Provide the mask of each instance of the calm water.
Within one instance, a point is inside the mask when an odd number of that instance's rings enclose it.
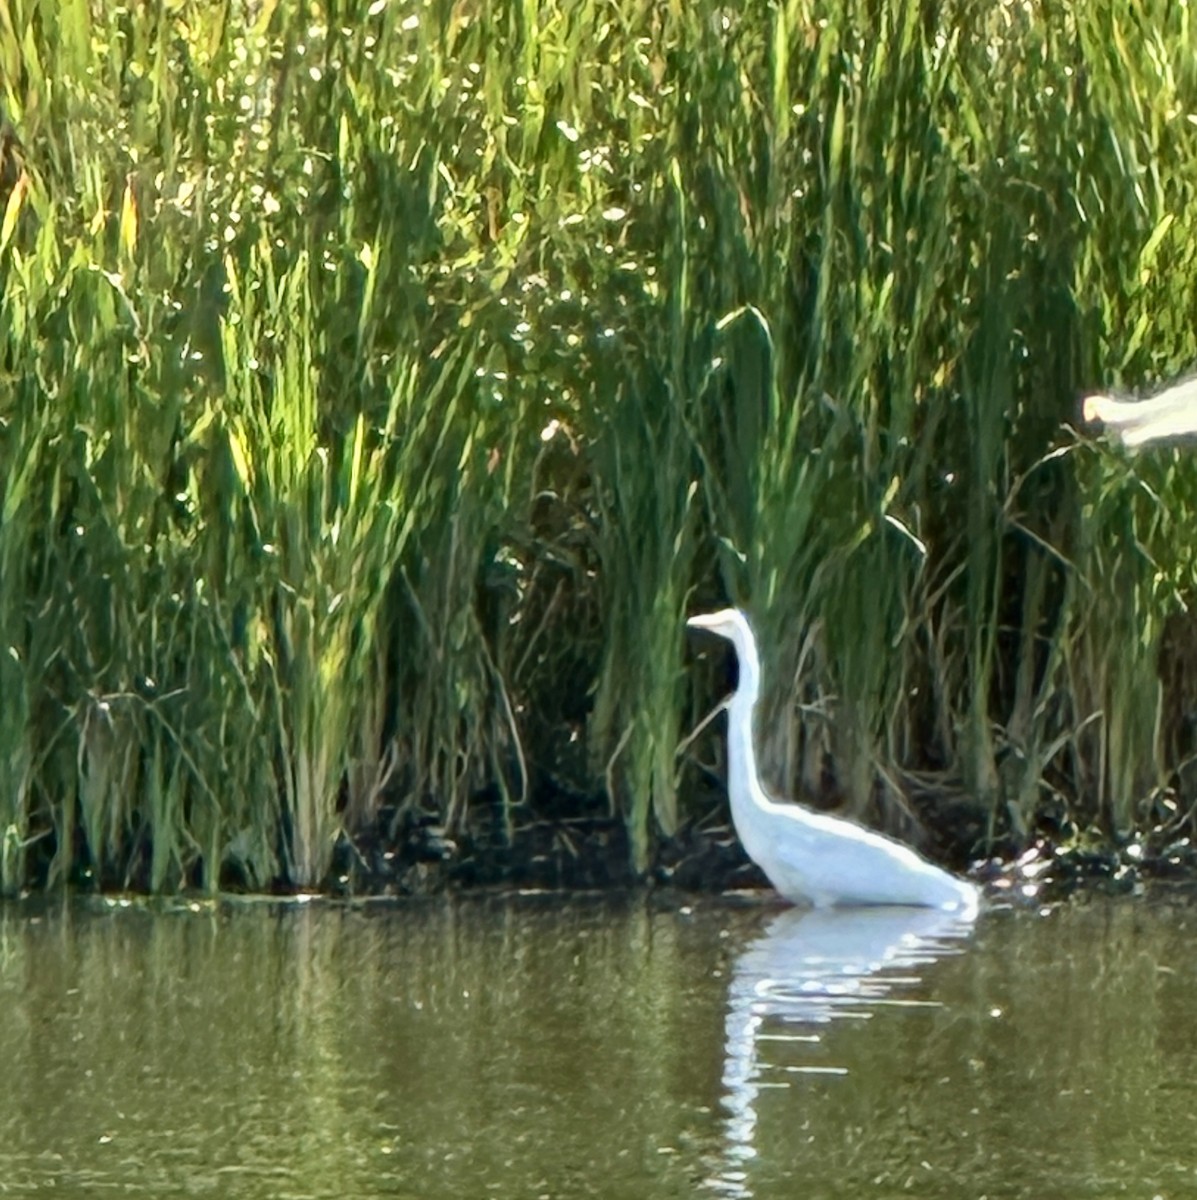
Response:
[[[1080,900],[1047,913],[988,911],[968,930],[919,914],[808,914],[706,901],[482,899],[391,908],[244,904],[194,911],[94,906],[0,907],[0,1194],[286,1197],[940,1197],[1175,1197],[1197,1194],[1197,902],[1159,895],[1146,900]]]

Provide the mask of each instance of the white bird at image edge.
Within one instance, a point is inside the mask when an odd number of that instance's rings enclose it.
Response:
[[[744,612],[731,608],[689,619],[688,626],[714,633],[733,643],[739,662],[739,684],[728,702],[728,787],[733,823],[745,850],[782,896],[793,903],[822,908],[837,906],[902,905],[972,911],[978,906],[979,888],[920,857],[911,847],[843,818],[814,811],[796,803],[780,802],[767,795],[758,775],[754,737],[754,715],[760,689],[760,666],[754,633]]]
[[[1197,377],[1182,380],[1149,398],[1136,401],[1122,400],[1110,395],[1090,395],[1083,400],[1082,413],[1085,422],[1102,422],[1128,449],[1138,449],[1156,443],[1192,437],[1197,433]]]

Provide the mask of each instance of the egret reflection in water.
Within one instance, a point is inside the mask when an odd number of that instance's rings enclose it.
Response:
[[[893,994],[920,982],[921,970],[942,957],[959,952],[958,943],[970,935],[976,917],[974,911],[956,912],[923,908],[873,908],[782,911],[735,959],[730,978],[726,1019],[722,1102],[727,1111],[722,1169],[712,1183],[724,1194],[748,1196],[746,1165],[756,1154],[757,1105],[762,1089],[788,1087],[795,1074],[847,1074],[843,1068],[822,1059],[822,1034],[829,1023],[841,1019],[867,1019],[883,1006],[935,1006],[935,1000],[903,998]],[[810,1062],[799,1066],[770,1063],[769,1046],[788,1043],[810,1045]]]

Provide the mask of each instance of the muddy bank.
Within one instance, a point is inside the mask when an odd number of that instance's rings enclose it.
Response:
[[[551,891],[627,888],[643,884],[667,885],[690,891],[716,891],[769,886],[760,870],[748,859],[729,824],[683,830],[677,837],[660,841],[645,875],[635,873],[625,824],[618,817],[531,820],[506,831],[468,831],[451,837],[432,820],[403,821],[397,836],[389,836],[383,827],[373,839],[340,840],[328,889],[331,893],[416,896],[496,886]]]
[[[368,832],[339,836],[330,871],[318,891],[331,897],[425,897],[481,889],[507,889],[552,892],[622,890],[646,887],[701,894],[770,889],[764,874],[748,859],[732,827],[724,798],[712,790],[696,808],[708,814],[701,823],[684,826],[675,837],[657,837],[646,871],[636,872],[625,820],[601,810],[580,817],[529,812],[508,824],[498,806],[470,811],[462,830],[447,830],[431,815],[402,805],[383,806]],[[1154,879],[1197,883],[1197,849],[1185,823],[1163,822],[1144,835],[1120,841],[1098,830],[1082,831],[1069,823],[1042,832],[1028,845],[998,844],[987,854],[977,853],[985,841],[985,818],[973,803],[942,795],[910,797],[905,827],[889,831],[937,862],[982,884],[988,892],[1026,903],[1055,900],[1081,887],[1125,894]],[[100,877],[85,867],[65,882],[74,890],[103,893],[151,892],[148,853],[138,856],[128,873]],[[54,843],[42,841],[32,893],[51,885]],[[261,894],[262,888],[226,869],[216,884],[220,892]],[[300,891],[286,878],[277,878],[265,891],[282,897]],[[187,877],[179,891],[209,890],[202,873]]]
[[[770,887],[762,872],[748,859],[728,820],[683,829],[676,837],[659,840],[649,868],[642,876],[634,872],[626,828],[618,817],[534,820],[514,827],[508,836],[493,830],[449,836],[431,820],[401,820],[397,836],[388,836],[381,821],[378,836],[366,842],[341,840],[327,891],[334,895],[422,896],[493,887],[551,891],[619,889],[647,886],[706,894]],[[1044,836],[1016,855],[1012,849],[969,861],[962,850],[963,841],[940,835],[934,857],[982,884],[992,895],[1007,895],[1016,902],[1050,902],[1081,887],[1126,894],[1152,879],[1197,882],[1197,852],[1191,839],[1159,830],[1155,836],[1116,845],[1078,838],[1058,842]]]

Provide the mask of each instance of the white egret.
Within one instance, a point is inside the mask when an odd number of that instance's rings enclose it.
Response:
[[[735,647],[739,664],[739,684],[728,702],[728,788],[734,825],[744,848],[781,895],[792,902],[822,908],[834,906],[903,905],[974,911],[978,901],[978,888],[927,861],[908,846],[843,818],[817,812],[795,803],[781,803],[767,795],[757,772],[753,721],[760,688],[760,666],[754,633],[744,612],[731,608],[691,618],[687,625],[723,636]]]
[[[1136,401],[1121,400],[1109,395],[1092,395],[1085,398],[1082,408],[1083,419],[1087,422],[1101,422],[1130,449],[1136,449],[1153,443],[1191,437],[1197,433],[1197,377],[1183,380],[1147,399]]]

